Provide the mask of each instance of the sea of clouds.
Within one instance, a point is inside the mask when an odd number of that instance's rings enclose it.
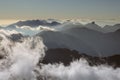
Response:
[[[114,69],[113,67],[105,65],[95,66],[89,66],[89,65],[86,60],[83,59],[71,62],[70,66],[65,66],[61,63],[62,64],[51,64],[43,65],[42,63],[38,63],[45,55],[46,47],[43,42],[43,40],[41,37],[35,36],[29,36],[24,38],[23,36],[22,41],[23,42],[15,42],[9,39],[8,36],[10,36],[12,34],[18,34],[23,32],[19,32],[16,30],[7,30],[1,29],[0,32],[0,56],[4,56],[2,57],[4,58],[0,59],[0,80],[120,80],[120,68],[118,68]],[[41,29],[40,27],[35,29],[28,27],[26,28],[33,31],[35,31]],[[48,28],[44,27],[42,28],[46,30],[50,30],[54,31],[55,30],[52,28]],[[59,32],[60,28],[57,28],[55,31],[58,30]],[[20,27],[23,28],[25,30],[26,27]]]

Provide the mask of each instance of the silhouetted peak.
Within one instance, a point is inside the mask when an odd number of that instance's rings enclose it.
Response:
[[[120,24],[116,24],[113,26],[120,26]]]
[[[92,26],[97,27],[102,28],[100,26],[93,21],[93,22],[86,24],[87,27],[94,27]]]
[[[94,20],[93,22],[90,23],[95,24]]]
[[[36,19],[38,20],[32,20],[20,21],[16,23],[10,25],[7,27],[16,25],[20,27],[22,26],[26,26],[35,27],[42,25],[40,26],[54,26],[62,24],[56,21],[52,21],[51,23],[46,20],[40,20]]]
[[[120,29],[119,29],[114,32],[118,34],[119,32],[120,34]]]

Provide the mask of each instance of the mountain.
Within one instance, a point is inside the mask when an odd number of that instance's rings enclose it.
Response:
[[[89,29],[96,30],[94,31],[104,32],[104,29],[100,26],[95,23],[96,22],[92,22],[85,25],[85,27]]]
[[[46,20],[28,20],[24,21],[20,21],[16,23],[10,25],[7,27],[11,27],[20,26],[18,27],[25,26],[36,27],[41,25],[42,26],[55,26],[60,25],[60,23],[56,21],[49,22]]]
[[[66,48],[57,48],[55,49],[48,49],[46,52],[46,54],[42,61],[38,62],[40,63],[47,64],[52,63],[50,64],[58,63],[62,63],[66,66],[69,66],[72,61],[81,59],[82,58],[86,60],[87,60],[88,64],[91,66],[95,66],[103,64],[111,66],[115,67],[113,68],[120,67],[120,55],[114,55],[106,57],[95,57],[81,53],[81,55],[78,51],[74,50],[70,50]]]
[[[71,29],[63,31],[65,33],[78,38],[83,41],[90,46],[95,50],[96,50],[97,54],[99,54],[99,56],[104,56],[113,55],[113,53],[115,54],[119,54],[120,52],[119,48],[120,46],[120,41],[119,43],[120,39],[119,35],[120,35],[118,32],[119,31],[116,31],[112,33],[113,32],[109,33],[104,33],[93,30],[92,30],[85,28],[71,28]]]
[[[75,26],[77,27],[73,27],[65,29],[64,28],[60,31],[44,31],[38,34],[37,35],[37,36],[41,36],[44,40],[43,40],[45,44],[49,49],[54,48],[64,48],[73,49],[78,51],[82,53],[85,53],[89,55],[96,56],[108,56],[116,54],[120,54],[120,43],[119,30],[114,32],[108,33],[104,33],[91,29],[89,29],[85,27],[81,27]]]
[[[89,23],[84,25],[79,23],[73,23],[69,21],[61,25],[60,26],[60,30],[65,30],[76,27],[82,28],[86,28],[97,31],[102,32],[104,32],[104,29],[100,26],[98,25],[94,22]],[[57,28],[59,28],[58,26]]]
[[[69,65],[71,61],[72,62],[74,60],[76,60],[80,58],[81,57],[79,53],[78,52],[74,50],[70,50],[65,48],[57,48],[55,49],[50,49],[46,51],[46,54],[42,61],[43,64],[53,63],[52,64],[56,63],[60,63],[61,62],[65,65]]]
[[[116,24],[112,26],[110,25],[103,26],[105,27],[103,28],[107,33],[110,32],[114,32],[119,29],[120,29],[120,24]]]
[[[112,32],[119,35],[120,33],[120,29],[119,29],[114,32]]]
[[[54,48],[64,48],[73,49],[79,51],[80,51],[91,54],[92,55],[97,55],[97,56],[99,55],[95,53],[97,53],[96,50],[93,50],[92,47],[85,43],[85,42],[74,36],[68,35],[70,34],[65,34],[61,32],[55,31],[45,31],[41,32],[35,36],[39,36],[43,38],[43,40],[44,44],[48,47],[47,48],[51,49]]]

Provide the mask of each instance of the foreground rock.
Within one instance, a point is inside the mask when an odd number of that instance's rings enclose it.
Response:
[[[58,48],[56,49],[50,49],[46,51],[46,54],[42,61],[43,64],[47,64],[52,63],[50,64],[58,63],[62,63],[66,66],[70,65],[71,62],[75,60],[80,60],[78,59],[83,58],[87,60],[90,66],[97,66],[103,64],[111,66],[115,67],[113,68],[120,67],[120,55],[116,55],[105,57],[93,57],[82,53],[81,55],[78,51],[66,49],[67,48]]]

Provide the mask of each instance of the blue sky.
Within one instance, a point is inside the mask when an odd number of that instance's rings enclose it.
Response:
[[[49,18],[62,18],[60,19],[69,18],[85,18],[102,19],[114,19],[118,20],[120,17],[120,0],[0,0],[0,19],[32,19]]]

